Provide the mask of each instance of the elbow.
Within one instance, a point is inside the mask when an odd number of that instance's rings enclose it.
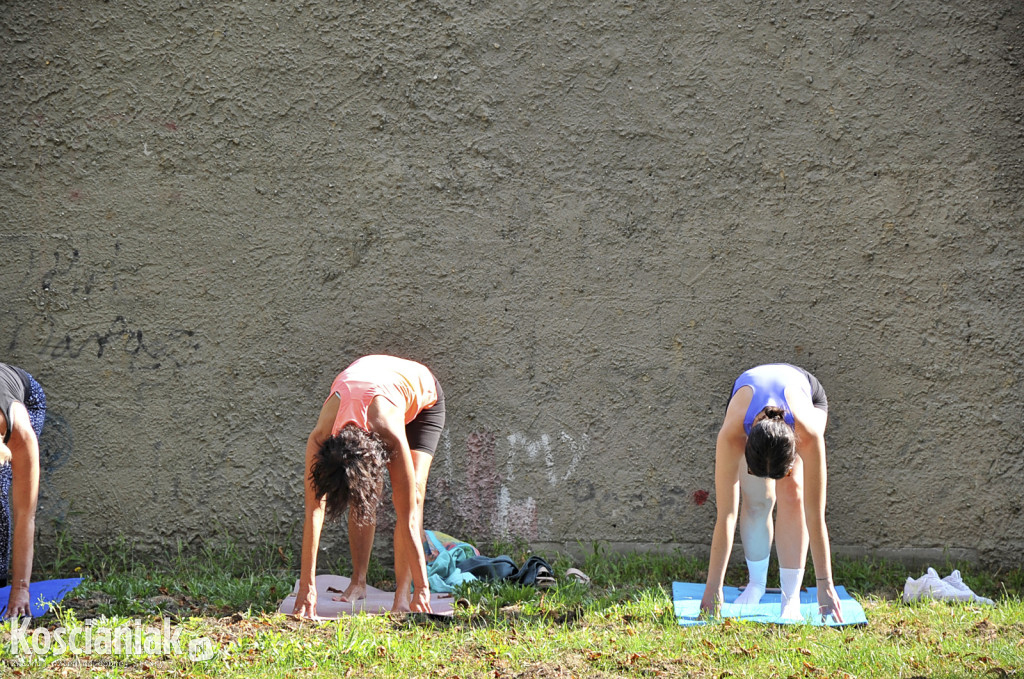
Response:
[[[29,507],[20,507],[16,504],[12,504],[12,519],[14,532],[26,534],[35,536],[35,528],[36,508],[34,503]]]
[[[308,454],[313,455],[320,451],[326,439],[316,431],[315,431],[308,436],[306,445]]]

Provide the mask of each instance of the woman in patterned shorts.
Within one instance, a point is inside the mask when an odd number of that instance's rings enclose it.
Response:
[[[2,617],[30,615],[29,594],[34,548],[35,518],[39,485],[39,438],[45,417],[46,401],[42,388],[33,377],[20,368],[0,363],[0,470],[0,580],[11,583],[10,594],[5,608],[0,608]]]

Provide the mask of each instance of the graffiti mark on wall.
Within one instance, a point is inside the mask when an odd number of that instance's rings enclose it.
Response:
[[[493,531],[500,537],[510,536],[519,537],[529,540],[536,539],[538,535],[538,522],[537,507],[534,498],[529,496],[524,500],[513,500],[509,488],[502,485],[499,491],[498,502],[493,524]]]
[[[39,290],[44,294],[40,299],[49,309],[66,309],[78,301],[82,295],[88,296],[96,292],[119,289],[120,281],[120,269],[116,264],[120,248],[119,242],[115,240],[113,257],[106,259],[102,263],[83,260],[80,250],[70,242],[49,253],[41,253],[37,260],[41,263],[46,262],[52,254],[52,265],[44,271],[39,282]],[[82,199],[82,194],[73,191],[69,196],[72,201]],[[66,240],[67,236],[53,234],[52,238]]]
[[[492,524],[497,510],[497,494],[499,478],[495,466],[495,447],[496,437],[492,431],[472,432],[467,438],[467,462],[464,501],[459,504],[467,528],[475,535],[494,535]]]
[[[573,477],[585,453],[589,440],[587,436],[574,437],[565,432],[553,437],[547,434],[532,437],[517,433],[505,437],[508,446],[503,465],[499,464],[498,439],[492,431],[480,431],[469,434],[466,443],[467,456],[465,481],[454,508],[469,532],[475,536],[518,537],[530,540],[539,538],[539,520],[537,500],[531,495],[522,496],[522,487],[539,471],[549,486],[555,487],[565,483]],[[448,488],[457,488],[451,481],[451,470],[449,461],[446,466]]]
[[[54,263],[52,267],[45,272],[41,284],[42,291],[50,291],[56,278],[62,277],[71,273],[80,260],[80,254],[77,248],[71,248],[69,252],[63,252],[60,250],[53,252]]]
[[[550,487],[555,487],[565,483],[574,475],[589,443],[589,437],[585,434],[578,439],[563,431],[557,437],[555,443],[547,433],[532,439],[523,434],[517,433],[508,436],[509,451],[507,456],[505,481],[499,492],[499,505],[495,525],[502,534],[514,535],[535,540],[538,536],[538,515],[536,502],[531,495],[519,501],[511,499],[512,490],[517,471],[517,464],[526,464],[532,471],[543,458],[544,473]],[[560,464],[558,460],[560,454],[563,458],[568,453],[568,463]]]
[[[131,369],[148,370],[157,369],[168,364],[177,367],[183,366],[200,347],[194,331],[189,329],[174,329],[162,332],[154,336],[131,324],[123,317],[119,316],[104,330],[92,332],[83,337],[64,334],[52,329],[40,348],[40,353],[51,358],[79,359],[84,353],[90,357],[94,351],[96,359],[116,355],[128,356]]]
[[[589,437],[585,434],[578,440],[562,431],[558,437],[559,446],[567,449],[571,454],[569,462],[562,469],[556,464],[555,451],[549,435],[545,434],[535,439],[530,439],[522,434],[513,434],[507,437],[510,448],[506,465],[506,480],[511,481],[515,479],[515,466],[517,458],[522,461],[524,453],[531,467],[535,466],[537,458],[543,456],[548,482],[552,486],[568,481],[575,471],[589,442]]]

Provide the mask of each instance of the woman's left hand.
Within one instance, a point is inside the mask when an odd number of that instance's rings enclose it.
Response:
[[[824,618],[831,614],[835,621],[840,623],[843,622],[841,611],[841,606],[839,598],[832,583],[828,581],[827,586],[817,588],[817,595],[819,608],[819,612]],[[820,584],[826,584],[824,581]]]

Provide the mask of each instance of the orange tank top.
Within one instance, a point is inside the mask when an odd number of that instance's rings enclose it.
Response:
[[[375,396],[382,396],[405,411],[404,421],[407,425],[423,410],[437,403],[437,392],[435,379],[429,369],[414,361],[383,355],[370,355],[356,360],[334,379],[328,399],[336,394],[340,397],[339,409],[332,430],[332,435],[336,435],[346,424],[353,423],[364,430],[368,430],[367,409]]]

